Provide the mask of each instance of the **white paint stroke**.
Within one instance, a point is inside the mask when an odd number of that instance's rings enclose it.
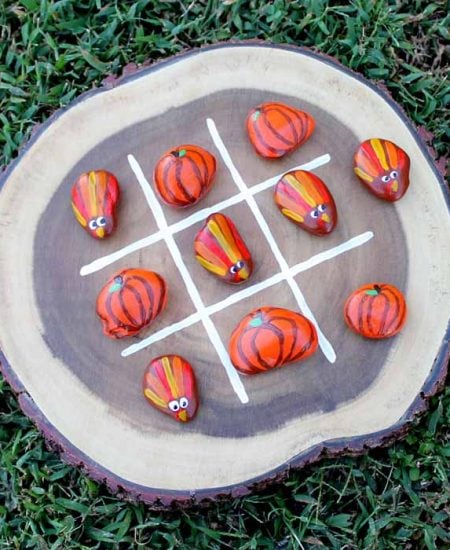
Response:
[[[307,260],[294,265],[290,269],[293,276],[297,274],[364,244],[374,236],[371,231],[367,231],[348,240],[332,248],[311,257]],[[285,280],[284,274],[280,272],[260,282],[246,287],[239,291],[216,303],[206,307],[206,313],[210,316],[238,302],[246,299],[261,291]],[[164,328],[152,334],[148,337],[126,348],[122,352],[122,356],[126,357],[135,353],[179,331],[201,321],[201,317],[197,312],[182,320]]]
[[[207,126],[213,140],[231,174],[234,181],[239,190],[246,196],[246,200],[272,251],[293,293],[299,307],[303,314],[312,321],[316,328],[320,347],[328,361],[332,363],[336,362],[336,354],[331,344],[325,336],[307,303],[299,287],[290,272],[289,267],[276,241],[268,224],[254,198],[249,192],[249,190],[233,162],[229,153],[225,145],[220,136],[213,119],[207,118]]]
[[[179,248],[174,239],[172,234],[169,229],[163,210],[151,186],[147,180],[138,162],[133,155],[129,154],[128,159],[129,163],[143,191],[149,206],[152,211],[161,234],[167,245],[172,256],[176,266],[182,277],[190,297],[198,313],[210,340],[214,347],[225,369],[231,384],[238,397],[242,403],[247,403],[249,399],[242,382],[236,370],[232,364],[226,349],[214,324],[207,314],[205,307],[199,292],[184,262]]]
[[[169,226],[168,230],[173,234],[177,233],[204,220],[210,215],[216,212],[221,211],[243,201],[249,193],[253,195],[272,187],[277,183],[286,172],[283,172],[251,187],[244,193],[241,192],[210,207],[199,210],[191,215]],[[86,276],[102,269],[124,257],[136,251],[151,245],[163,239],[161,232],[158,232],[143,238],[120,249],[110,254],[97,259],[83,266],[80,271],[80,276]],[[330,162],[330,154],[325,154],[306,163],[292,168],[287,171],[302,170],[311,170]]]
[[[361,245],[366,243],[374,237],[374,234],[371,230],[358,235],[330,249],[326,250],[311,257],[305,261],[297,264],[290,269],[293,276],[294,276],[324,262],[329,260]]]

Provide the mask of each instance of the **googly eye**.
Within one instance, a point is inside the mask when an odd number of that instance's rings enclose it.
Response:
[[[187,409],[189,404],[189,402],[187,398],[185,397],[181,397],[179,401],[179,404],[182,409]]]
[[[89,227],[92,231],[93,230],[97,229],[98,225],[97,226],[97,221],[94,219],[93,219],[89,221]]]
[[[176,400],[171,400],[168,405],[170,410],[173,412],[175,412],[179,411],[180,407],[180,405],[178,401]]]
[[[99,227],[104,227],[106,225],[106,221],[105,217],[102,216],[97,218],[96,222]]]
[[[324,204],[320,204],[318,207],[319,212],[321,213],[325,212],[326,208],[326,205]]]
[[[388,175],[383,175],[381,179],[383,183],[386,183],[390,181],[390,176]]]
[[[394,170],[392,172],[391,170],[390,177],[392,179],[396,179],[398,176],[398,172]]]
[[[238,270],[242,269],[244,266],[244,262],[241,260],[236,263],[236,268],[237,266]]]
[[[237,264],[234,265],[230,267],[230,271],[232,274],[236,274],[239,270],[239,267],[238,269]]]
[[[318,209],[315,209],[310,212],[310,216],[315,219],[317,219],[319,217],[319,213]]]

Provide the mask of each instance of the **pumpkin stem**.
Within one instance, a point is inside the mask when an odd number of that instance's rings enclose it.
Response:
[[[118,291],[123,287],[123,277],[119,275],[119,276],[114,277],[114,283],[110,286],[109,291],[111,293]]]
[[[259,117],[261,113],[259,110],[257,110],[253,113],[252,117],[253,121],[256,121]]]
[[[381,293],[381,287],[378,285],[374,285],[374,289],[376,290],[378,294]]]
[[[263,323],[262,313],[261,315],[260,313],[251,319],[249,325],[253,327],[258,327],[262,325]]]
[[[170,153],[170,154],[176,158],[182,157],[185,156],[187,151],[185,149],[181,149],[179,150],[175,150]]]

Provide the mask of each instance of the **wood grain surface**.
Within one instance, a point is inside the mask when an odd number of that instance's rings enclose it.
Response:
[[[301,50],[242,43],[196,51],[138,73],[114,88],[89,94],[49,121],[6,174],[0,200],[0,299],[4,305],[0,341],[7,364],[3,370],[20,380],[21,401],[55,443],[70,449],[95,477],[108,478],[143,500],[183,498],[203,491],[209,495],[248,486],[299,461],[298,457],[331,439],[346,438],[357,446],[375,432],[392,430],[407,413],[429,377],[442,378],[447,346],[449,255],[447,198],[431,159],[398,108],[368,84],[331,61]],[[295,280],[320,327],[334,349],[337,360],[332,364],[320,350],[309,360],[255,377],[241,377],[249,402],[240,402],[201,321],[127,357],[120,356],[124,348],[195,313],[196,309],[164,240],[132,253],[94,273],[80,276],[81,267],[159,230],[126,155],[133,154],[150,183],[155,162],[166,150],[183,143],[195,143],[211,151],[218,160],[217,178],[209,194],[193,208],[178,210],[162,205],[168,225],[235,195],[239,191],[205,123],[211,117],[239,174],[248,187],[328,153],[331,160],[313,171],[326,182],[336,201],[339,219],[335,232],[322,238],[309,235],[281,216],[273,200],[273,188],[253,195],[289,267],[326,252],[359,235],[373,231],[373,239],[296,275]],[[169,302],[163,314],[136,339],[116,341],[105,338],[95,314],[95,298],[108,277],[124,267],[143,267],[160,273],[168,282]],[[201,403],[196,419],[187,425],[178,424],[148,406],[141,392],[142,375],[151,358],[167,353],[178,353],[190,361],[197,374]],[[245,118],[250,108],[266,100],[287,102],[314,115],[317,129],[307,143],[283,160],[267,161],[256,156],[245,133]],[[373,281],[392,283],[405,293],[410,313],[406,327],[397,338],[376,342],[364,340],[346,328],[342,313],[345,298],[358,286]],[[352,173],[352,157],[359,142],[370,137],[384,137],[398,143],[411,156],[411,189],[399,203],[388,204],[370,195]],[[74,221],[70,206],[70,188],[81,171],[106,168],[118,177],[122,192],[117,231],[105,242],[93,241]],[[254,256],[255,271],[246,286],[260,283],[280,272],[279,264],[245,199],[223,211],[234,220]],[[252,308],[267,305],[300,309],[287,281],[282,281],[210,316],[225,346],[235,325]],[[205,271],[194,259],[193,239],[202,223],[197,223],[173,235],[206,307],[221,301],[245,288],[226,285]]]

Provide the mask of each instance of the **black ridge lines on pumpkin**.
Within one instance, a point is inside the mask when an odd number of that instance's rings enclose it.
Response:
[[[183,196],[185,200],[185,202],[190,203],[194,201],[195,197],[191,195],[190,191],[184,186],[181,180],[181,176],[182,164],[179,160],[180,159],[176,159],[175,164],[175,178],[178,188]]]
[[[378,333],[378,335],[382,335],[384,334],[384,330],[387,319],[389,313],[390,305],[389,301],[385,294],[383,292],[378,295],[378,296],[373,298],[383,298],[385,301],[383,312],[382,316]],[[370,309],[370,314],[372,310],[373,309]],[[373,303],[372,301],[371,305],[371,307]]]
[[[277,149],[273,147],[268,144],[267,143],[261,134],[260,130],[259,130],[257,121],[252,121],[252,122],[254,129],[256,135],[258,139],[267,150],[275,154],[275,155],[282,156],[285,154],[285,150],[279,149]]]
[[[176,204],[180,206],[185,206],[185,202],[177,198],[169,186],[161,185],[160,187],[158,184],[158,188],[161,194],[168,202]],[[172,162],[167,162],[164,167],[162,178],[162,183],[166,182],[168,177],[168,173],[172,167]]]
[[[404,318],[405,311],[405,307],[402,308],[399,297],[398,297],[396,292],[395,292],[389,288],[385,287],[382,291],[386,293],[390,293],[393,297],[395,301],[395,311],[393,317],[389,322],[386,330],[389,331],[392,329],[398,328],[401,324]],[[395,323],[398,325],[394,328]],[[401,315],[400,312],[401,308],[402,310]]]
[[[278,355],[276,362],[276,366],[277,366],[282,362],[283,356],[283,352],[284,342],[285,340],[283,331],[282,331],[277,327],[276,326],[271,324],[272,320],[271,320],[266,324],[264,325],[264,329],[265,328],[275,334],[276,334],[279,340],[280,349]]]
[[[201,196],[206,186],[207,181],[203,179],[202,175],[197,165],[192,158],[186,156],[186,159],[190,164],[194,172],[199,184],[200,190],[199,196]]]
[[[188,149],[188,151],[192,154],[196,154],[199,158],[201,163],[204,170],[204,182],[205,184],[210,181],[209,180],[210,175],[207,162],[206,161],[202,154],[198,151],[194,149]]]
[[[151,317],[146,315],[146,311],[142,299],[141,295],[138,289],[131,285],[130,284],[127,288],[131,291],[135,298],[138,304],[139,308],[140,325],[143,325],[147,323],[150,319],[151,321]]]
[[[243,349],[242,348],[242,342],[241,344],[242,338],[244,333],[238,337],[237,340],[237,347],[239,356],[244,365],[248,364],[249,362],[252,368],[253,366],[253,369],[259,370],[263,370],[265,369],[260,366],[262,365],[256,364],[256,365],[250,360],[246,356]],[[244,368],[248,372],[252,369]]]
[[[364,294],[358,305],[358,317],[357,319],[359,327],[359,331],[363,333],[364,326],[363,317],[364,309],[364,305],[366,301],[369,296],[366,294]]]
[[[109,316],[111,317],[115,324],[119,326],[123,326],[122,322],[116,315],[113,311],[111,304],[112,299],[113,297],[113,293],[109,293],[107,298],[105,302],[105,307]],[[108,323],[108,319],[101,316],[99,316],[103,319]]]
[[[136,328],[139,324],[137,320],[133,318],[133,317],[128,310],[125,304],[123,297],[123,291],[124,287],[118,291],[118,299],[121,307],[126,318],[127,318],[134,328]]]
[[[297,141],[293,141],[286,138],[276,130],[270,122],[267,115],[267,111],[263,111],[262,113],[264,117],[264,121],[266,125],[279,140],[286,144],[290,148],[296,145]],[[276,111],[287,121],[295,140],[299,139],[298,138],[297,132],[291,120],[279,109],[271,108],[270,110]]]
[[[142,322],[147,322],[153,319],[155,299],[152,287],[142,276],[135,275],[131,277],[130,276],[129,281],[135,280],[141,283],[146,291],[149,302],[149,311],[147,316],[142,318]]]
[[[273,317],[270,322],[277,320],[288,322],[292,328],[295,334],[295,338],[294,338],[290,349],[288,353],[284,356],[283,357],[283,361],[288,361],[290,356],[292,353],[296,344],[297,340],[298,333],[297,326],[294,320],[286,318],[280,317]]]
[[[302,132],[301,136],[297,142],[297,144],[301,144],[305,137],[311,121],[308,116],[304,111],[298,111],[285,104],[284,103],[284,108],[290,112],[295,117],[296,117],[299,122]]]
[[[154,273],[155,278],[156,277],[160,284],[160,298],[157,310],[154,317],[156,317],[161,311],[164,306],[165,302],[166,295],[167,289],[166,284],[164,280],[158,273]]]
[[[251,349],[257,358],[259,365],[259,370],[270,370],[273,366],[277,366],[276,365],[272,365],[266,362],[266,361],[262,356],[261,358],[260,352],[257,346],[256,345],[256,340],[257,334],[254,334],[251,339],[250,344]],[[260,329],[264,327],[259,327]]]

